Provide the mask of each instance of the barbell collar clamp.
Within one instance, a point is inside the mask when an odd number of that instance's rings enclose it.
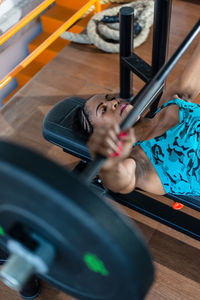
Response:
[[[24,258],[16,254],[12,254],[11,256],[6,263],[5,263],[0,272],[0,279],[9,287],[15,290],[20,291],[21,291],[23,287],[31,276],[35,271],[35,269],[33,265]]]
[[[35,252],[33,252],[26,248],[17,241],[15,240],[9,240],[7,244],[8,249],[11,254],[8,260],[3,266],[0,272],[0,278],[6,285],[15,290],[21,291],[26,283],[29,279],[34,273],[45,274],[49,272],[49,268],[55,257],[55,249],[53,246],[36,235],[32,235],[40,242],[38,247]]]

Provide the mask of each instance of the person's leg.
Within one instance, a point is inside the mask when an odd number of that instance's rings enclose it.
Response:
[[[200,71],[200,40],[193,54],[187,64],[185,68],[182,77],[181,75],[180,86],[181,92],[187,96],[191,99],[194,99],[200,92],[200,77],[199,79]],[[179,92],[178,90],[177,93]]]
[[[159,106],[163,105],[166,102],[173,99],[176,94],[176,96],[185,100],[189,100],[191,101],[196,98],[196,97],[200,92],[200,80],[199,76],[200,72],[200,40],[193,54],[190,58],[184,70],[183,74],[168,86],[163,94],[163,95],[159,103]]]

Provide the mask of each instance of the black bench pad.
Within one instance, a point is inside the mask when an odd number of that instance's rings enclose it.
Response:
[[[84,104],[86,100],[82,98],[78,97],[72,97],[63,100],[57,103],[47,114],[44,119],[42,127],[43,132],[43,136],[44,136],[46,140],[63,148],[67,152],[75,156],[87,161],[91,160],[90,154],[86,145],[88,139],[82,135],[76,130],[75,130],[73,125],[74,123],[74,118],[76,111],[79,106]]]

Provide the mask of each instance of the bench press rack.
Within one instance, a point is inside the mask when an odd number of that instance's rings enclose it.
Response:
[[[155,0],[154,25],[152,59],[152,66],[150,66],[144,61],[133,53],[133,13],[127,6],[120,15],[120,97],[130,101],[133,103],[144,90],[151,81],[154,76],[166,62],[168,47],[169,34],[171,11],[171,0]],[[49,141],[63,148],[64,151],[80,158],[82,160],[75,169],[77,171],[82,171],[91,159],[89,152],[86,146],[87,139],[75,131],[73,127],[73,118],[78,106],[83,104],[85,100],[78,97],[74,97],[63,100],[55,105],[46,116],[43,123],[43,135]],[[151,218],[175,229],[195,239],[200,240],[200,220],[192,216],[181,211],[174,210],[169,206],[160,202],[152,197],[145,195],[138,190],[136,190],[127,195],[118,194],[106,191],[97,176],[93,182],[98,191],[112,197],[116,201]],[[174,201],[179,202],[197,211],[200,211],[200,197],[176,196],[167,194],[165,197]],[[200,31],[200,19],[175,53],[180,58],[189,45]],[[132,93],[132,72],[141,78],[146,84],[142,90],[134,97]],[[154,98],[150,100],[149,106],[153,102],[150,109],[151,114],[155,111],[164,87],[164,79]],[[173,69],[169,64],[168,73]]]

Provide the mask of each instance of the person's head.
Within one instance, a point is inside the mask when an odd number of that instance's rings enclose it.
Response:
[[[83,130],[89,135],[93,132],[93,127],[100,127],[106,124],[120,124],[122,120],[123,120],[133,107],[132,105],[120,98],[116,97],[112,95],[106,95],[103,94],[99,95],[95,95],[88,99],[83,107],[79,111],[79,120],[81,124]]]

